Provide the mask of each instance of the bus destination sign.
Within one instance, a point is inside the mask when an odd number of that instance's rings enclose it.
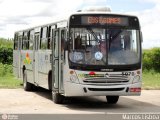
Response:
[[[82,16],[81,19],[81,24],[90,25],[113,25],[124,26],[128,26],[128,18],[124,17],[117,17],[103,16]]]

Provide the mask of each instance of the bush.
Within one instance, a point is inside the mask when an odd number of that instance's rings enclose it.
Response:
[[[152,51],[148,50],[147,50],[143,52],[143,63],[142,61],[143,65],[143,69],[146,70],[152,69],[152,66],[153,62],[151,58],[152,58]]]
[[[13,47],[12,49],[13,45],[13,40],[9,40],[2,38],[0,38],[0,63],[7,64],[12,64],[13,58]]]
[[[11,48],[7,48],[3,47],[1,48],[0,49],[0,63],[7,64],[12,64],[13,62],[13,49]]]
[[[12,63],[13,59],[13,48],[12,50],[13,44],[13,40],[9,40],[2,38],[0,38],[0,76],[5,76],[12,75],[13,71],[12,69],[13,69],[12,65],[13,61]]]
[[[152,69],[156,71],[156,72],[160,72],[160,48],[154,48],[150,50],[144,50],[143,55],[143,70],[151,70]]]
[[[160,71],[160,48],[154,48],[153,51],[153,57],[152,55],[153,63],[153,67],[156,71]]]

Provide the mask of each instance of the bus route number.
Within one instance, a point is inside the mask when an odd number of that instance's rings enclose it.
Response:
[[[131,72],[122,72],[122,75],[125,76],[130,76],[131,74]]]

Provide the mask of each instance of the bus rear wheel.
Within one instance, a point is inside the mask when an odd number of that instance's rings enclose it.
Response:
[[[107,103],[112,104],[116,104],[118,102],[119,98],[119,96],[107,96],[106,95]]]
[[[31,91],[32,89],[32,84],[28,82],[27,81],[27,71],[25,70],[23,74],[23,87],[25,91]]]
[[[58,104],[62,104],[64,100],[65,97],[62,95],[58,93],[52,91],[52,99],[54,103]]]

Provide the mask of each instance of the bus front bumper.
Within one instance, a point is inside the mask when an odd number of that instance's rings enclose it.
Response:
[[[141,93],[141,82],[133,84],[118,85],[106,86],[90,85],[79,84],[68,82],[66,82],[64,86],[65,91],[64,95],[67,96],[105,96],[109,95],[122,96],[139,96]]]

